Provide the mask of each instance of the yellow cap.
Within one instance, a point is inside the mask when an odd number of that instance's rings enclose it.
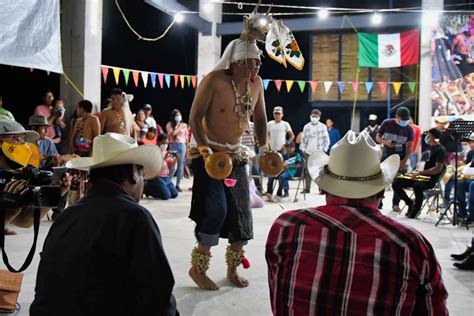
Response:
[[[30,149],[28,145],[27,144],[15,145],[4,141],[2,144],[2,150],[5,156],[9,159],[23,166],[23,167],[27,166],[29,161],[32,154]]]

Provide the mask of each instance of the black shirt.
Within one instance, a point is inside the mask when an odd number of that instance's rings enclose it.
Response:
[[[60,316],[99,315],[177,315],[175,300],[172,294],[174,279],[161,242],[160,232],[150,213],[116,185],[109,183],[94,184],[84,198],[64,211],[53,224],[45,241],[38,270],[35,292],[35,298],[30,309],[30,315]]]
[[[427,170],[432,168],[439,162],[445,164],[446,164],[447,158],[447,152],[443,145],[437,144],[439,145],[433,146],[429,146],[431,145],[426,146],[426,148],[423,154],[423,157],[427,157],[425,159],[425,163],[424,170]],[[430,176],[433,178],[437,178],[441,172],[438,174]]]
[[[465,164],[467,164],[471,162],[473,158],[474,154],[474,150],[470,150],[467,155],[466,157]]]

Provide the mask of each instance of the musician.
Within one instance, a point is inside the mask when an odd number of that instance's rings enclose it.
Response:
[[[457,189],[457,193],[459,215],[463,218],[468,222],[474,221],[474,165],[472,164],[473,160],[474,152],[474,131],[469,138],[469,142],[470,150],[467,155],[464,168],[462,169],[461,178],[458,182]],[[466,203],[466,192],[469,192],[469,199],[468,203]]]
[[[422,171],[412,173],[411,178],[412,179],[398,178],[393,182],[392,187],[394,191],[409,207],[406,216],[410,218],[416,218],[421,208],[423,200],[423,192],[427,189],[433,188],[438,180],[440,175],[446,167],[447,154],[446,150],[439,142],[442,133],[436,128],[431,128],[425,137],[424,140],[427,145],[422,157],[426,157],[425,161],[421,162],[424,166]],[[409,198],[404,189],[412,186],[415,196],[415,200],[414,202]],[[418,176],[428,176],[431,178],[427,181],[422,181],[416,178]]]
[[[52,125],[48,123],[47,117],[40,115],[34,115],[29,118],[29,125],[32,130],[36,131],[39,135],[39,139],[35,142],[39,149],[41,156],[46,157],[41,162],[41,168],[56,166],[59,166],[61,163],[61,157],[58,152],[51,138],[46,136],[48,127]]]

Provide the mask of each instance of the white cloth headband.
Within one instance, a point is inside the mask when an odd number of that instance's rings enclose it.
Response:
[[[231,63],[239,60],[252,59],[259,59],[262,52],[258,47],[255,42],[250,42],[244,41],[240,39],[235,39],[229,43],[224,52],[220,60],[215,66],[213,70],[225,69],[229,68]]]

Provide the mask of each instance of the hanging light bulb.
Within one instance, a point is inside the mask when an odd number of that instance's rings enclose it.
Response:
[[[372,16],[372,20],[371,18],[372,24],[377,25],[381,24],[382,22],[382,15],[380,13],[376,12],[374,12]]]
[[[184,21],[184,15],[182,13],[178,12],[174,17],[174,21],[178,23],[180,23]]]
[[[326,19],[329,15],[329,13],[328,9],[324,8],[321,8],[318,12],[318,17],[322,19]]]

